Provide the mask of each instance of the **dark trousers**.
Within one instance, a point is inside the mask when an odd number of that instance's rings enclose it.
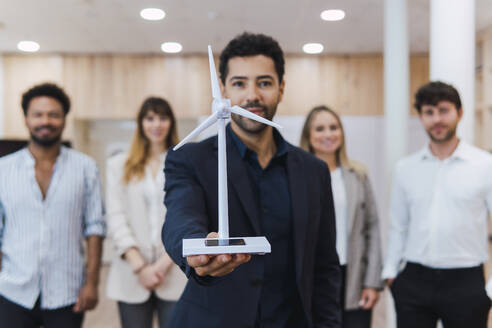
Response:
[[[74,313],[72,309],[74,305],[52,310],[45,310],[40,308],[40,301],[38,299],[33,309],[27,309],[8,300],[0,295],[0,328],[37,328],[41,327],[46,328],[79,328],[82,326],[83,318],[83,313]]]
[[[392,294],[395,301],[398,328],[435,328],[438,320],[441,318],[444,328],[486,328],[488,315],[491,305],[491,301],[486,293],[483,266],[460,269],[433,269],[416,263],[407,263],[406,267],[396,278],[391,287]]]
[[[122,328],[132,328],[136,327],[143,328],[151,328],[154,316],[156,312],[159,325],[159,328],[165,328],[176,303],[172,301],[167,301],[159,299],[153,292],[149,299],[143,303],[132,303],[118,302],[118,307]]]
[[[342,328],[370,328],[371,324],[372,314],[372,310],[366,310],[360,309],[348,310],[344,309],[345,300],[346,284],[346,265],[341,266],[342,275],[341,298],[340,296],[341,304],[343,309],[342,314]]]

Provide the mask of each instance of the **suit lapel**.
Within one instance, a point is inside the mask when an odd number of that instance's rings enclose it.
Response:
[[[295,252],[296,274],[298,282],[301,276],[303,263],[305,246],[305,241],[307,230],[307,225],[309,220],[308,215],[308,201],[307,182],[304,176],[304,172],[300,158],[296,157],[294,152],[289,152],[287,158],[287,169],[291,200],[291,205],[293,225],[294,246]]]
[[[354,223],[356,206],[357,202],[357,178],[354,172],[350,170],[345,167],[342,167],[342,172],[343,180],[345,185],[345,189],[347,204],[347,231],[350,235]]]
[[[233,187],[236,192],[245,211],[253,227],[255,234],[259,237],[262,233],[261,226],[259,220],[260,215],[257,203],[254,197],[254,191],[252,183],[247,172],[247,168],[240,155],[238,150],[233,141],[228,138],[226,142],[227,144],[227,161],[228,181],[228,185]],[[229,204],[231,204],[230,199],[229,200]]]

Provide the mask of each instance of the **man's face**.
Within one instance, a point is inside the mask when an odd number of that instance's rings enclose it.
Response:
[[[230,99],[233,106],[237,105],[253,113],[270,120],[274,117],[278,104],[282,98],[284,87],[284,82],[280,83],[278,77],[273,60],[269,57],[262,55],[242,57],[234,57],[229,60],[228,65],[228,73],[225,79],[225,85],[222,85],[222,92],[224,97]],[[253,134],[261,132],[267,125],[232,113],[231,119],[240,129],[247,133]]]
[[[32,141],[41,146],[48,147],[53,145],[60,140],[64,128],[65,120],[65,115],[61,103],[53,98],[45,96],[34,97],[30,102],[25,119],[26,125],[31,136]]]
[[[457,108],[452,102],[446,101],[440,101],[436,106],[430,105],[423,105],[421,108],[421,112],[419,116],[422,123],[429,136],[434,143],[444,143],[452,139],[456,134],[457,126],[462,116],[462,110]]]

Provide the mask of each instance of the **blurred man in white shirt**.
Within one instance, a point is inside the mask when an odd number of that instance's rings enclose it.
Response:
[[[431,82],[421,87],[416,94],[415,105],[421,122],[430,137],[430,142],[422,150],[401,160],[397,165],[393,182],[390,210],[391,221],[386,261],[382,275],[391,289],[395,302],[398,327],[434,328],[440,318],[445,328],[458,328],[463,327],[486,328],[489,309],[491,305],[492,289],[491,283],[485,286],[483,265],[488,259],[488,238],[487,219],[492,210],[492,155],[468,144],[456,136],[456,130],[463,113],[459,94],[453,86],[440,82]]]
[[[98,290],[103,238],[106,230],[100,180],[95,161],[87,156],[61,144],[61,139],[70,105],[70,99],[63,89],[54,84],[44,83],[31,88],[23,94],[21,103],[24,112],[25,122],[30,134],[30,140],[27,147],[0,159],[0,327],[45,328],[82,328],[84,312],[95,308],[98,301]]]

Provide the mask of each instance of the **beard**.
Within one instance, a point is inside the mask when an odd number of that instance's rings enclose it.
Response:
[[[267,126],[267,125],[250,119],[236,114],[232,113],[231,118],[237,125],[240,129],[249,134],[257,134],[263,131]],[[277,103],[273,107],[269,107],[256,102],[249,102],[244,106],[240,106],[245,109],[250,108],[261,108],[264,114],[264,118],[271,121],[276,113]]]
[[[60,142],[61,138],[61,133],[52,137],[37,137],[36,132],[44,128],[47,128],[51,130],[51,131],[55,131],[57,129],[51,126],[43,126],[35,129],[33,130],[35,131],[30,131],[30,136],[32,141],[36,144],[42,147],[47,148],[48,148],[54,145],[59,142]]]
[[[456,134],[457,125],[449,128],[444,136],[439,138],[435,137],[432,133],[432,127],[431,129],[427,131],[427,133],[430,138],[434,143],[438,144],[447,142],[453,138]]]

